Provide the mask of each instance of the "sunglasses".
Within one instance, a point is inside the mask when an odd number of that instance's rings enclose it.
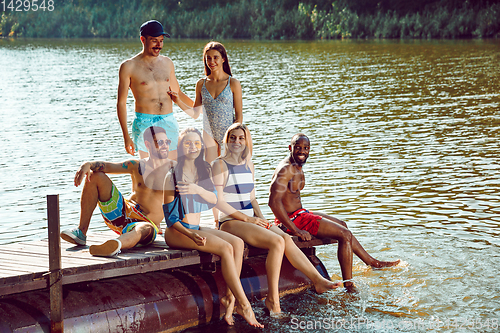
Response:
[[[183,146],[186,148],[190,148],[192,144],[198,149],[201,149],[202,145],[201,141],[197,140],[198,141],[191,141],[187,140],[183,142]]]
[[[170,146],[171,142],[171,140],[169,139],[164,140],[160,139],[161,140],[155,140],[155,144],[156,143],[158,147],[160,147],[164,145]]]

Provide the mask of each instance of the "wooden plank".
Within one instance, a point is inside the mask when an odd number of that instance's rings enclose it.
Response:
[[[18,253],[26,255],[37,254],[43,254],[48,256],[48,242],[40,243],[14,243],[9,246],[1,246],[0,251],[7,253],[10,252],[14,253]]]
[[[31,272],[29,273],[23,273],[16,275],[6,277],[0,280],[0,285],[12,284],[19,283],[23,283],[28,281],[32,281],[36,279],[41,278],[47,273],[45,272],[37,272],[33,273]]]
[[[115,266],[108,264],[111,262],[117,262],[123,260],[128,260],[126,266],[131,266],[158,260],[173,259],[181,257],[197,256],[198,252],[194,250],[190,251],[180,250],[175,250],[162,248],[159,252],[147,247],[143,248],[130,250],[125,253],[121,254],[116,258],[103,258],[90,256],[87,247],[78,247],[80,250],[64,252],[62,260],[63,268],[68,269],[75,267],[84,266],[88,265],[93,266],[99,263],[107,263],[106,267],[101,268],[112,268]],[[48,263],[47,254],[40,254],[40,243],[26,243],[16,249],[9,249],[8,252],[4,249],[0,249],[0,258],[6,258],[6,254],[11,260],[15,254],[16,259],[23,263],[29,262],[35,260],[40,263]],[[323,240],[314,239],[309,242],[304,242],[296,241],[297,245],[301,247],[308,247],[312,245],[318,245],[331,242]],[[263,254],[267,251],[259,249],[253,248],[249,256]],[[48,243],[42,244],[46,246]],[[123,267],[121,265],[116,267]],[[131,259],[136,261],[130,261]]]
[[[32,272],[48,272],[48,260],[36,260],[36,258],[30,258],[28,261],[24,258],[18,258],[14,256],[9,257],[11,258],[5,259],[7,258],[1,259],[0,269],[3,270],[11,268],[11,269],[24,270],[28,270]],[[8,274],[8,272],[0,272],[4,273]]]
[[[18,283],[14,283],[6,285],[0,285],[0,296],[9,295],[11,294],[24,292],[34,290],[43,289],[47,287],[47,281],[44,277],[44,279],[40,279],[27,281]]]
[[[3,251],[0,251],[0,258],[5,258],[5,260],[11,260],[15,259],[21,264],[28,263],[32,261],[36,261],[41,263],[41,264],[45,265],[45,271],[47,271],[49,266],[49,258],[47,254],[31,253],[30,252],[28,256],[25,252],[13,252],[7,253]],[[74,266],[81,266],[98,263],[100,262],[104,263],[109,262],[109,258],[91,257],[87,250],[87,255],[77,256],[71,255],[63,256],[62,260],[63,268]]]
[[[0,269],[9,271],[14,272],[23,272],[27,273],[42,272],[47,272],[47,266],[45,265],[33,263],[24,263],[20,264],[20,262],[15,260],[3,260]],[[12,275],[14,274],[9,274]]]
[[[5,263],[12,263],[10,262],[17,263],[17,265],[20,265],[31,264],[42,267],[43,266],[47,271],[48,264],[48,258],[33,256],[28,257],[17,255],[8,254],[2,253],[0,251],[0,267]]]
[[[0,296],[21,292],[38,289],[42,289],[47,287],[47,280],[44,276],[47,272],[31,273],[24,273],[26,272],[13,276],[5,277],[0,280]]]
[[[337,243],[337,241],[333,239],[329,238],[318,238],[314,237],[309,241],[301,241],[297,236],[293,236],[292,238],[298,247],[301,248],[317,246],[321,245],[332,244]]]
[[[180,259],[173,259],[162,261],[152,262],[139,265],[109,269],[93,270],[86,273],[67,275],[63,275],[63,284],[75,283],[77,282],[98,280],[101,279],[148,272],[174,268],[181,267],[219,260],[218,256],[192,256]]]
[[[64,330],[63,317],[63,299],[61,263],[60,224],[59,199],[59,195],[47,195],[47,202],[48,226],[48,234],[49,242],[48,246],[49,250],[49,280],[50,302],[50,309],[51,333],[62,333]]]
[[[135,248],[124,251],[114,258],[92,257],[89,252],[88,246],[78,246],[65,242],[61,242],[61,261],[63,277],[63,284],[87,281],[173,268],[204,263],[213,262],[221,259],[216,256],[194,250],[183,250],[168,247],[161,237],[148,247]],[[48,270],[48,244],[46,240],[23,243],[17,243],[0,246],[0,295],[19,290],[25,291],[35,289],[44,288],[40,280]],[[99,244],[109,239],[116,238],[116,234],[110,231],[95,233],[88,233],[87,244]],[[320,245],[336,243],[334,239],[320,239],[314,238],[310,241],[306,242],[299,241],[297,237],[292,237],[299,248],[309,248]],[[246,246],[245,253],[250,256],[265,254],[266,250],[259,249]],[[31,272],[27,273],[22,266],[31,267]]]

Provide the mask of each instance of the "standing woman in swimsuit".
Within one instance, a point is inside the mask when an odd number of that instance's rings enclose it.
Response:
[[[229,126],[236,122],[243,123],[242,106],[242,89],[239,81],[232,77],[231,69],[229,63],[226,50],[220,42],[211,41],[204,47],[203,54],[204,70],[206,77],[198,81],[196,85],[196,94],[194,107],[203,106],[204,111],[203,126],[203,138],[207,146],[205,160],[210,163],[220,155],[223,138]]]
[[[199,228],[201,211],[208,210],[217,203],[217,196],[210,176],[210,165],[203,160],[204,146],[200,132],[193,128],[187,128],[181,132],[178,141],[178,165],[166,176],[164,184],[164,203],[163,208],[167,225],[165,232],[165,242],[171,247],[187,249],[193,249],[218,255],[221,259],[222,273],[228,287],[228,294],[220,300],[226,308],[225,319],[229,325],[234,325],[233,308],[251,325],[257,327],[264,327],[256,319],[253,311],[244,291],[239,278],[242,262],[244,244],[242,240],[225,232],[208,228]],[[235,300],[239,302],[235,308]]]
[[[224,155],[213,161],[213,178],[218,197],[217,206],[220,212],[220,229],[239,237],[252,246],[269,250],[266,262],[268,285],[268,295],[265,301],[265,305],[271,313],[280,313],[279,292],[278,285],[282,259],[284,253],[292,265],[306,275],[314,284],[317,292],[321,293],[340,286],[322,277],[300,249],[296,245],[290,236],[282,231],[279,227],[267,221],[264,217],[255,196],[254,175],[254,166],[251,161],[252,147],[250,134],[248,129],[244,124],[234,123],[227,131],[224,137],[225,150]]]

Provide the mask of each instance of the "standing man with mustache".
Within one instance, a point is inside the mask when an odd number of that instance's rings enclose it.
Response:
[[[378,268],[397,265],[400,260],[389,262],[379,261],[368,254],[348,228],[345,222],[328,215],[317,212],[310,212],[302,207],[300,192],[305,187],[305,177],[302,168],[309,156],[310,144],[309,138],[305,134],[299,133],[294,135],[289,146],[290,155],[280,162],[273,175],[270,190],[269,205],[275,216],[275,223],[286,227],[288,233],[298,237],[305,241],[311,240],[311,234],[320,238],[332,238],[338,240],[338,257],[344,282],[344,287],[349,291],[355,291],[355,287],[352,281],[352,275],[353,253],[357,255],[365,264]]]
[[[164,32],[162,24],[154,19],[142,24],[140,28],[140,39],[143,45],[143,50],[135,56],[125,61],[120,65],[117,104],[118,119],[122,130],[126,151],[133,156],[138,149],[140,158],[146,158],[148,154],[142,137],[145,129],[151,126],[158,126],[164,128],[172,141],[170,155],[171,159],[176,160],[177,156],[176,148],[179,129],[178,123],[173,115],[173,108],[172,97],[179,98],[182,102],[179,106],[188,114],[193,117],[193,101],[180,90],[175,74],[173,62],[169,57],[160,55],[165,37],[171,37],[168,33]],[[135,99],[135,117],[132,127],[132,139],[129,134],[127,123],[127,110],[126,106],[129,87],[131,89]]]

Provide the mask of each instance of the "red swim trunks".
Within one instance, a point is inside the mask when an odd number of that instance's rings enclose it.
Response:
[[[292,213],[289,213],[288,215],[290,219],[299,229],[304,230],[315,236],[317,235],[318,230],[320,222],[322,218],[321,216],[315,215],[309,212],[308,210],[302,208]],[[278,224],[281,222],[275,218],[275,223]],[[291,230],[287,229],[287,232],[291,232]]]

